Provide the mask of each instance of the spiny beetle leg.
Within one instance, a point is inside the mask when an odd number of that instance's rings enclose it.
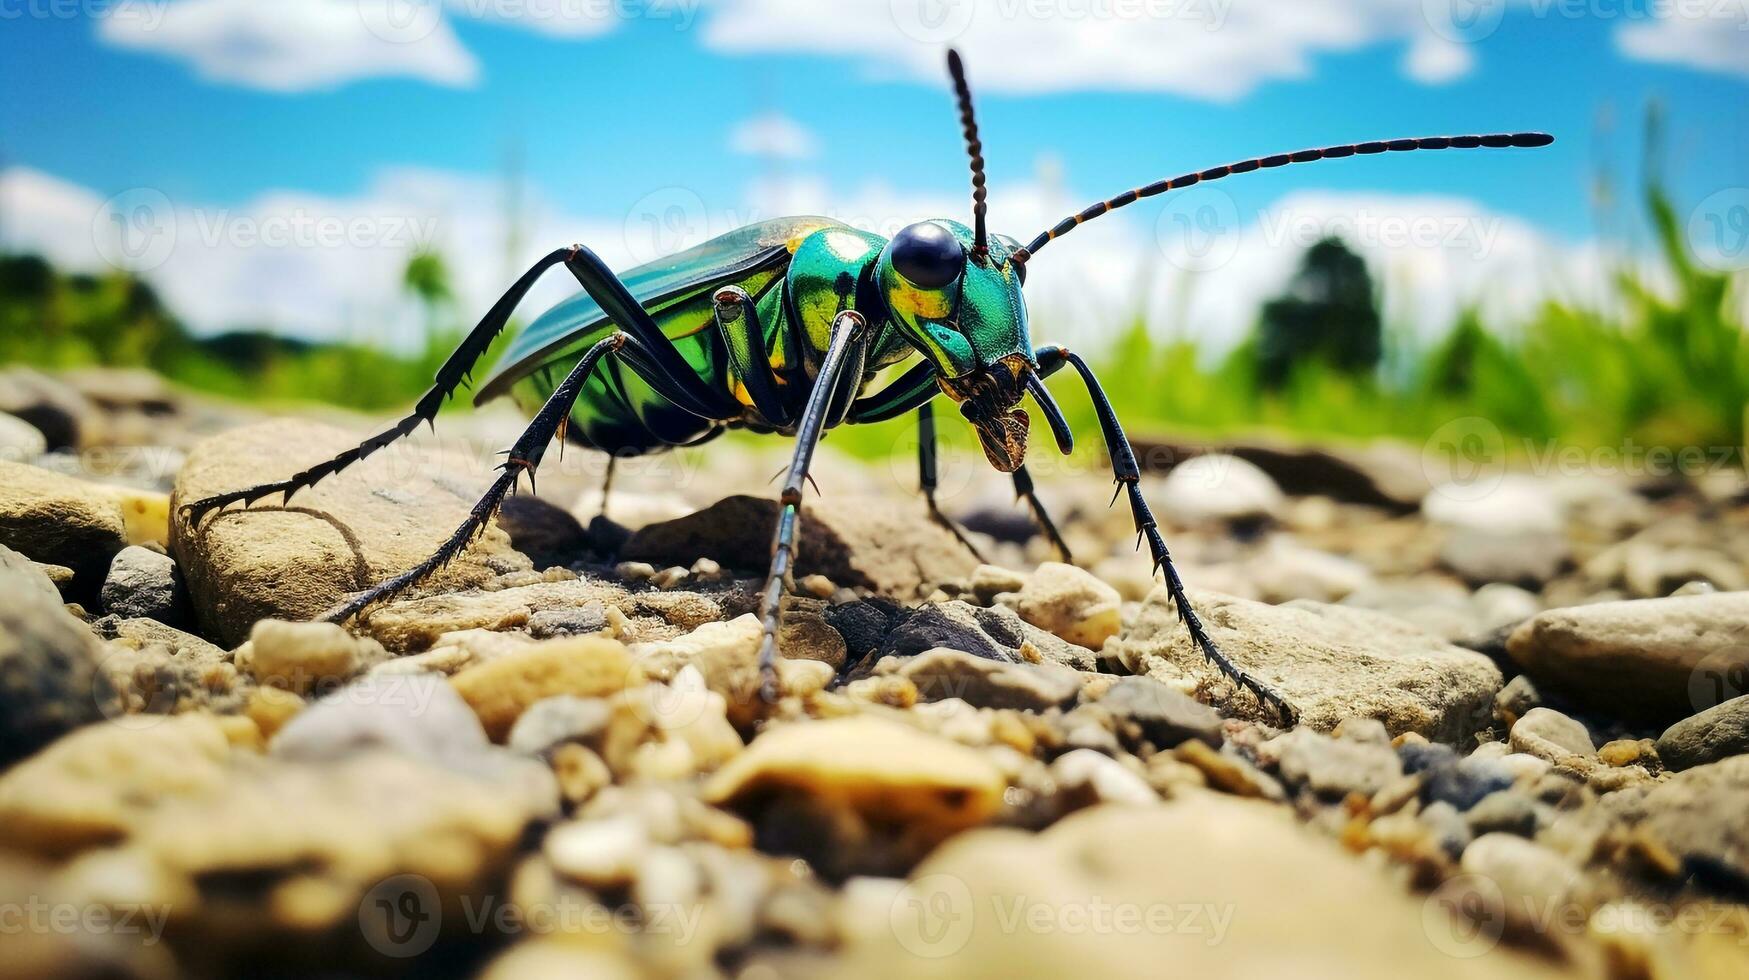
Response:
[[[1023,499],[1028,503],[1036,522],[1054,547],[1063,563],[1073,563],[1072,554],[1055,523],[1036,494],[1034,484],[1025,464],[1015,470],[1012,476],[1017,499]]]
[[[1193,642],[1205,658],[1239,687],[1248,691],[1287,726],[1297,722],[1297,711],[1280,694],[1233,663],[1213,642],[1191,604],[1156,522],[1139,488],[1140,471],[1133,452],[1110,403],[1089,366],[1076,354],[1059,348],[1059,353],[1077,370],[1086,386],[1100,422],[1120,493],[1127,492],[1138,536],[1147,542],[1155,570],[1162,572],[1170,597]]]
[[[813,455],[823,431],[826,415],[842,376],[845,363],[859,357],[867,342],[866,319],[854,310],[840,311],[833,323],[827,350],[809,395],[796,433],[796,445],[780,497],[781,509],[773,539],[771,564],[762,592],[760,610],[762,633],[758,656],[761,698],[772,704],[781,695],[776,670],[782,598],[793,571],[803,487]]]
[[[715,325],[727,351],[735,377],[741,381],[754,408],[773,427],[783,430],[793,422],[792,414],[785,403],[772,368],[763,325],[752,297],[742,287],[730,285],[719,289],[713,297],[713,314]]]
[[[919,483],[932,519],[944,528],[981,563],[985,562],[985,558],[974,544],[968,540],[959,526],[940,510],[936,496],[938,481],[937,435],[931,403],[926,402],[918,407],[919,471]]]
[[[566,260],[571,250],[556,249],[529,268],[498,300],[437,371],[431,388],[417,402],[413,412],[393,425],[332,458],[293,475],[287,480],[270,482],[211,496],[180,506],[181,516],[196,527],[205,514],[238,502],[249,504],[274,493],[282,493],[287,503],[296,491],[310,486],[414,432],[421,423],[433,424],[440,407],[466,379],[497,334],[502,331],[518,304],[543,273]]]

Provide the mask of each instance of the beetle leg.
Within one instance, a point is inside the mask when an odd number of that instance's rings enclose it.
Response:
[[[1073,563],[1072,554],[1055,523],[1036,494],[1033,482],[1024,463],[1014,471],[1012,475],[1017,500],[1022,499],[1027,502],[1036,522],[1056,550],[1061,561],[1065,563]]]
[[[532,481],[548,445],[571,413],[577,398],[593,371],[608,356],[623,358],[642,347],[639,341],[624,331],[617,331],[590,347],[552,394],[506,454],[506,461],[499,467],[503,471],[469,513],[468,517],[434,554],[418,565],[359,594],[323,617],[330,622],[343,622],[373,604],[400,593],[442,567],[463,551],[486,527],[525,472]]]
[[[982,563],[985,559],[976,546],[968,540],[959,526],[940,510],[936,497],[938,478],[937,440],[932,406],[927,402],[918,407],[919,471],[919,483],[930,513],[933,519],[952,534],[957,541],[969,551]]]
[[[704,381],[624,284],[594,252],[579,243],[567,249],[564,261],[567,268],[612,321],[640,344],[635,348],[627,347],[624,359],[663,396],[680,407],[705,419],[728,420],[741,416],[741,405],[726,393],[715,389]]]
[[[1278,692],[1233,663],[1213,642],[1191,604],[1156,522],[1139,488],[1140,471],[1132,449],[1117,419],[1114,409],[1089,366],[1075,353],[1058,349],[1059,355],[1078,371],[1087,388],[1100,422],[1120,493],[1127,491],[1134,521],[1139,537],[1148,543],[1155,571],[1163,572],[1166,586],[1180,617],[1199,651],[1222,673],[1240,687],[1250,692],[1285,723],[1291,725],[1296,722],[1297,712]]]
[[[558,249],[541,259],[510,287],[492,307],[437,371],[431,388],[419,399],[411,413],[390,427],[329,460],[302,470],[286,480],[264,483],[208,497],[183,505],[180,509],[184,518],[197,525],[204,514],[240,501],[246,505],[274,493],[282,493],[286,502],[298,490],[308,487],[414,432],[421,423],[432,424],[440,408],[461,384],[492,341],[504,328],[516,306],[544,272],[567,260],[570,249]]]
[[[884,421],[898,417],[925,404],[942,393],[936,379],[936,369],[931,362],[924,360],[878,391],[858,399],[850,406],[849,421],[856,424]]]
[[[854,310],[844,310],[834,320],[826,353],[798,424],[796,445],[780,497],[781,508],[773,540],[772,557],[760,604],[762,634],[758,657],[762,695],[768,703],[776,700],[779,693],[776,673],[777,643],[782,601],[788,579],[792,577],[803,485],[846,362],[867,343],[867,320]]]
[[[713,317],[729,357],[734,376],[745,388],[755,410],[774,428],[783,429],[794,423],[793,416],[783,400],[772,366],[764,329],[756,305],[748,293],[739,286],[725,286],[713,296]]]

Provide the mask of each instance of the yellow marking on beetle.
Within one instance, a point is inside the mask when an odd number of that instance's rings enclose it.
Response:
[[[896,312],[909,314],[913,319],[944,319],[952,313],[953,302],[945,291],[918,290],[903,286],[890,290],[887,297],[889,305]]]

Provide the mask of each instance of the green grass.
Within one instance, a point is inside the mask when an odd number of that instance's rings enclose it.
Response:
[[[1315,361],[1300,364],[1280,386],[1264,386],[1257,377],[1255,338],[1217,357],[1190,339],[1165,337],[1137,319],[1092,359],[1132,431],[1206,435],[1263,430],[1322,439],[1361,440],[1384,436],[1420,441],[1455,418],[1478,417],[1490,421],[1514,446],[1529,442],[1583,447],[1728,447],[1740,463],[1749,393],[1749,354],[1735,300],[1743,281],[1698,264],[1689,253],[1671,202],[1654,187],[1644,199],[1670,291],[1661,296],[1631,268],[1616,271],[1611,300],[1596,308],[1549,300],[1521,323],[1483,323],[1477,312],[1466,312],[1438,344],[1417,343],[1404,325],[1386,325],[1385,362],[1379,371],[1357,376]],[[440,323],[461,318],[445,301],[441,268],[410,268],[407,285],[427,304],[429,341],[416,353],[399,354],[358,344],[310,345],[247,332],[207,340],[190,337],[144,284],[121,275],[104,278],[62,275],[33,258],[0,258],[0,360],[60,368],[92,363],[149,366],[185,387],[260,404],[323,402],[369,411],[396,410],[419,396],[461,331]],[[855,427],[833,432],[833,445],[866,457],[879,457],[906,443],[884,427]],[[1097,432],[1087,399],[1062,383],[1062,402],[1079,432]],[[943,419],[946,438],[969,444],[964,427]]]

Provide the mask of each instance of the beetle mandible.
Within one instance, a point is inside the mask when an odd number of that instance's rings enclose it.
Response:
[[[1085,222],[1144,198],[1239,173],[1289,164],[1395,151],[1546,146],[1553,137],[1539,133],[1413,138],[1324,147],[1257,158],[1156,181],[1087,207],[1023,244],[986,230],[987,196],[981,144],[962,60],[947,52],[972,176],[972,226],[937,218],[908,225],[889,240],[826,218],[800,217],[762,221],[618,275],[582,244],[558,248],[542,258],[507,290],[444,363],[410,415],[357,446],[285,479],[204,498],[181,508],[194,525],[209,511],[279,492],[288,497],[432,422],[541,274],[562,264],[583,290],[545,313],[516,337],[475,402],[512,391],[539,408],[467,520],[424,562],[361,593],[327,616],[340,622],[419,581],[459,553],[487,525],[525,472],[531,480],[555,434],[619,457],[702,443],[732,428],[792,435],[796,445],[780,493],[780,509],[760,605],[762,694],[774,698],[779,615],[795,557],[803,489],[815,448],[826,429],[919,413],[921,487],[933,516],[953,529],[936,505],[934,399],[944,395],[959,406],[993,468],[1008,473],[1043,531],[1068,559],[1061,537],[1035,494],[1024,462],[1030,422],[1019,403],[1030,394],[1063,454],[1072,449],[1072,433],[1043,382],[1065,366],[1078,373],[1094,405],[1119,490],[1127,495],[1135,526],[1194,644],[1218,670],[1289,724],[1296,714],[1284,697],[1221,653],[1192,608],[1157,523],[1139,489],[1140,469],[1112,406],[1087,362],[1063,346],[1031,344],[1023,291],[1028,263],[1044,246]],[[878,373],[910,359],[916,364],[876,389]],[[555,385],[552,369],[570,368]]]

